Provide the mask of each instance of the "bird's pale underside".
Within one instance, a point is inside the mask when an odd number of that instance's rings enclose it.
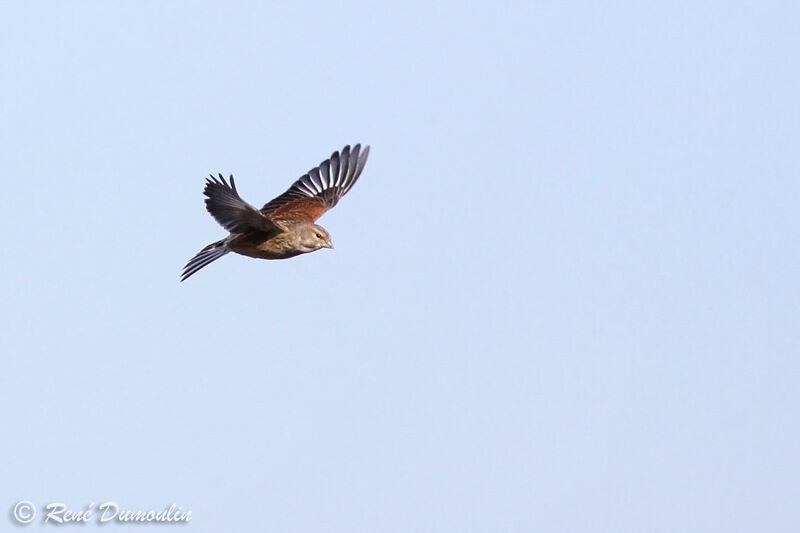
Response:
[[[181,282],[202,268],[229,252],[262,259],[283,259],[333,246],[329,233],[314,222],[337,203],[354,185],[364,168],[369,152],[369,146],[356,145],[352,148],[348,145],[294,182],[288,190],[258,209],[245,202],[239,195],[232,174],[227,181],[221,174],[207,178],[204,192],[207,211],[231,234],[225,238],[208,245],[199,252],[187,263],[182,272]]]

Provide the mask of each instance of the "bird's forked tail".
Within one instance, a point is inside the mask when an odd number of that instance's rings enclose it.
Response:
[[[185,280],[202,268],[226,254],[230,251],[225,242],[227,239],[222,239],[205,247],[194,256],[186,265],[183,270],[181,277],[181,281]]]

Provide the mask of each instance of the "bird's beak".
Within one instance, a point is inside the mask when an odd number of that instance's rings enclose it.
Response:
[[[334,246],[332,241],[328,241],[327,245],[326,246],[327,248],[334,249]]]

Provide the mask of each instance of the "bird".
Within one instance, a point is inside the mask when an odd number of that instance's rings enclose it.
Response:
[[[231,252],[254,258],[267,259],[286,259],[325,248],[333,248],[332,238],[326,229],[314,222],[334,206],[353,186],[361,175],[368,158],[370,147],[356,144],[351,148],[348,144],[340,151],[336,151],[327,159],[295,181],[285,192],[257,209],[243,200],[239,194],[232,174],[227,180],[220,174],[216,177],[212,174],[206,180],[204,191],[206,208],[211,215],[230,235],[208,245],[198,252],[184,267],[181,276],[181,283],[212,262]]]

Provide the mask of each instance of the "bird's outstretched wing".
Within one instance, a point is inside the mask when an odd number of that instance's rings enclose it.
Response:
[[[204,193],[207,197],[205,201],[207,210],[224,228],[232,233],[253,230],[257,230],[269,232],[278,232],[283,231],[276,226],[260,211],[243,200],[237,192],[233,176],[229,178],[230,184],[220,173],[218,178],[211,175],[206,181]]]
[[[301,177],[284,193],[263,206],[260,212],[279,226],[295,222],[313,222],[334,206],[353,186],[363,170],[369,154],[369,145],[362,150],[359,143],[351,149],[349,145],[345,146],[341,152],[337,151],[319,165]]]

